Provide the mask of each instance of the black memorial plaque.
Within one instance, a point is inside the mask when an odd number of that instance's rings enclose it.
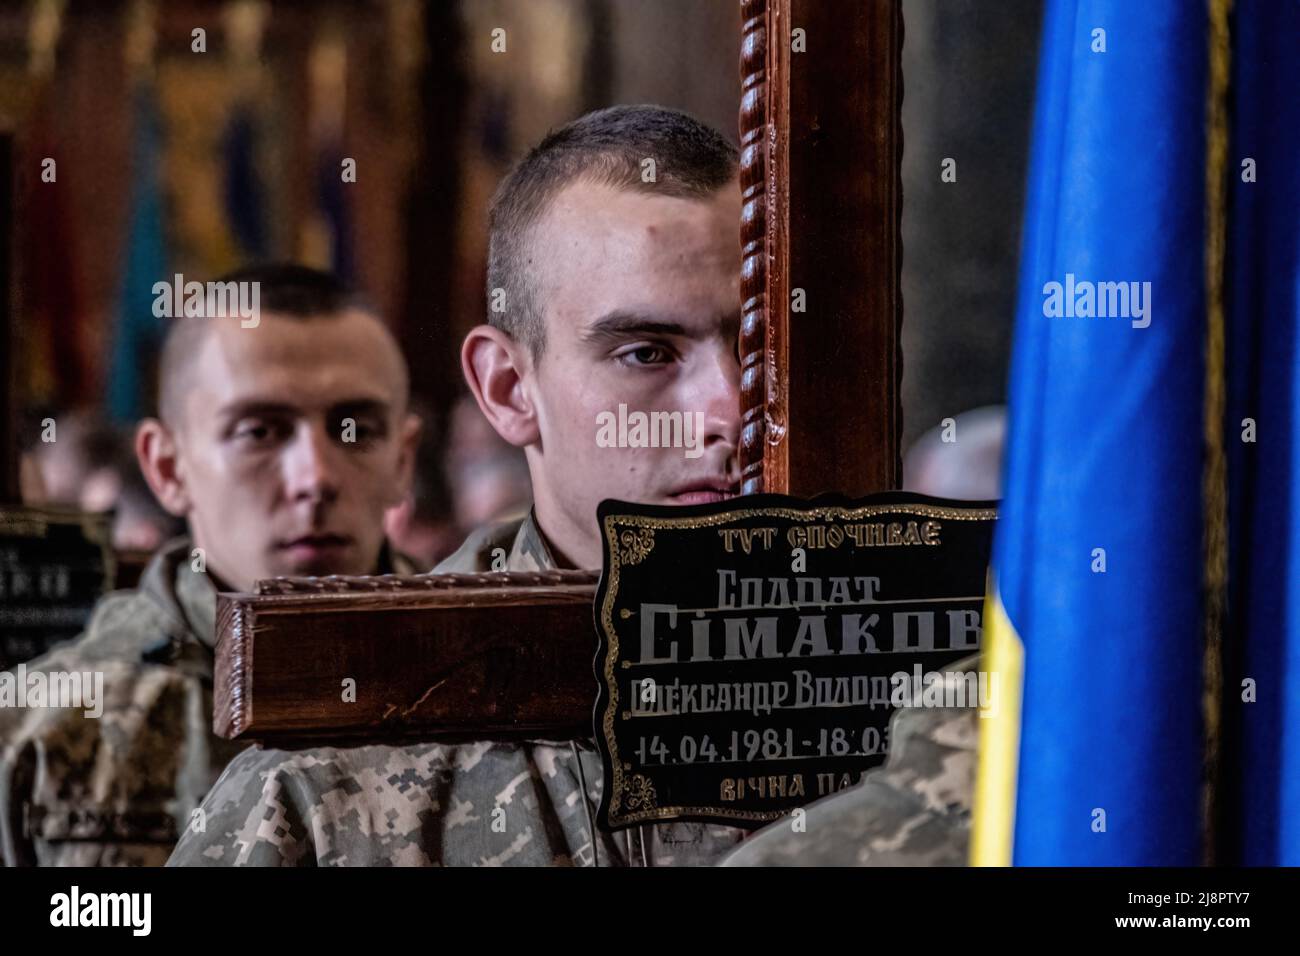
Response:
[[[897,491],[855,500],[826,495],[811,502],[779,495],[752,495],[717,504],[671,508],[604,501],[598,511],[605,561],[594,608],[600,645],[594,667],[600,687],[594,718],[605,770],[600,825],[607,829],[663,820],[694,820],[755,827],[860,780],[862,773],[885,760],[889,717],[896,705],[925,704],[924,690],[942,668],[977,652],[996,503],[949,501]]]
[[[108,516],[45,508],[0,506],[0,669],[9,669],[80,633],[97,601],[111,586],[113,579],[113,555],[108,545]]]

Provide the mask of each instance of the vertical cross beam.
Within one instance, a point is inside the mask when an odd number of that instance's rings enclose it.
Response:
[[[742,240],[742,479],[744,492],[768,491],[810,496],[830,490],[855,496],[898,486],[900,479],[901,172],[902,16],[898,0],[742,0],[741,182],[743,197]]]

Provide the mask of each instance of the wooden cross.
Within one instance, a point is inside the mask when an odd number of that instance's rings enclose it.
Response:
[[[901,9],[898,0],[742,0],[741,185],[742,189],[741,464],[743,492],[772,491],[807,497],[831,490],[855,496],[897,487],[900,481]],[[427,738],[530,736],[564,738],[589,735],[594,701],[592,609],[596,572],[553,572],[262,581],[256,593],[220,596],[214,726],[222,736],[287,744],[325,738],[363,742],[412,736]],[[344,700],[343,673],[368,688],[355,702]],[[544,640],[520,641],[522,634],[546,635]]]

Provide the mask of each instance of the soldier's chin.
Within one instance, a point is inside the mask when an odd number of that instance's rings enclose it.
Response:
[[[310,562],[294,566],[283,576],[298,577],[320,577],[338,575],[354,575],[360,573],[353,568],[330,562]]]
[[[284,570],[279,571],[279,576],[301,577],[310,576],[351,575],[363,573],[352,558],[352,547],[340,545],[326,548],[309,548],[299,547],[283,549],[277,564]]]

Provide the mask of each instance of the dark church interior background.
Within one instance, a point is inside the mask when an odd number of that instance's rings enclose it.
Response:
[[[253,259],[292,259],[336,271],[374,300],[406,350],[426,434],[413,498],[389,515],[390,533],[402,548],[431,567],[475,525],[528,508],[528,476],[521,455],[501,442],[463,391],[457,350],[465,332],[485,315],[486,206],[497,181],[530,142],[584,111],[617,103],[653,102],[688,111],[735,137],[739,96],[739,4],[733,0],[337,0],[315,3],[256,0],[36,0],[0,4],[0,127],[15,133],[15,357],[28,503],[63,503],[89,511],[115,510],[115,547],[148,552],[173,531],[139,474],[128,442],[132,425],[152,409],[161,322],[152,315],[152,284],[175,273],[210,278]],[[1034,0],[907,0],[904,57],[904,439],[906,484],[952,497],[995,498],[1040,10]],[[945,443],[940,434],[947,420],[961,420],[971,441]],[[41,443],[40,422],[57,420],[59,441]],[[961,157],[954,183],[940,177],[948,157]],[[41,182],[45,159],[55,160],[56,182]],[[355,182],[342,182],[342,163],[355,160]],[[496,28],[506,28],[506,50],[492,50]]]

